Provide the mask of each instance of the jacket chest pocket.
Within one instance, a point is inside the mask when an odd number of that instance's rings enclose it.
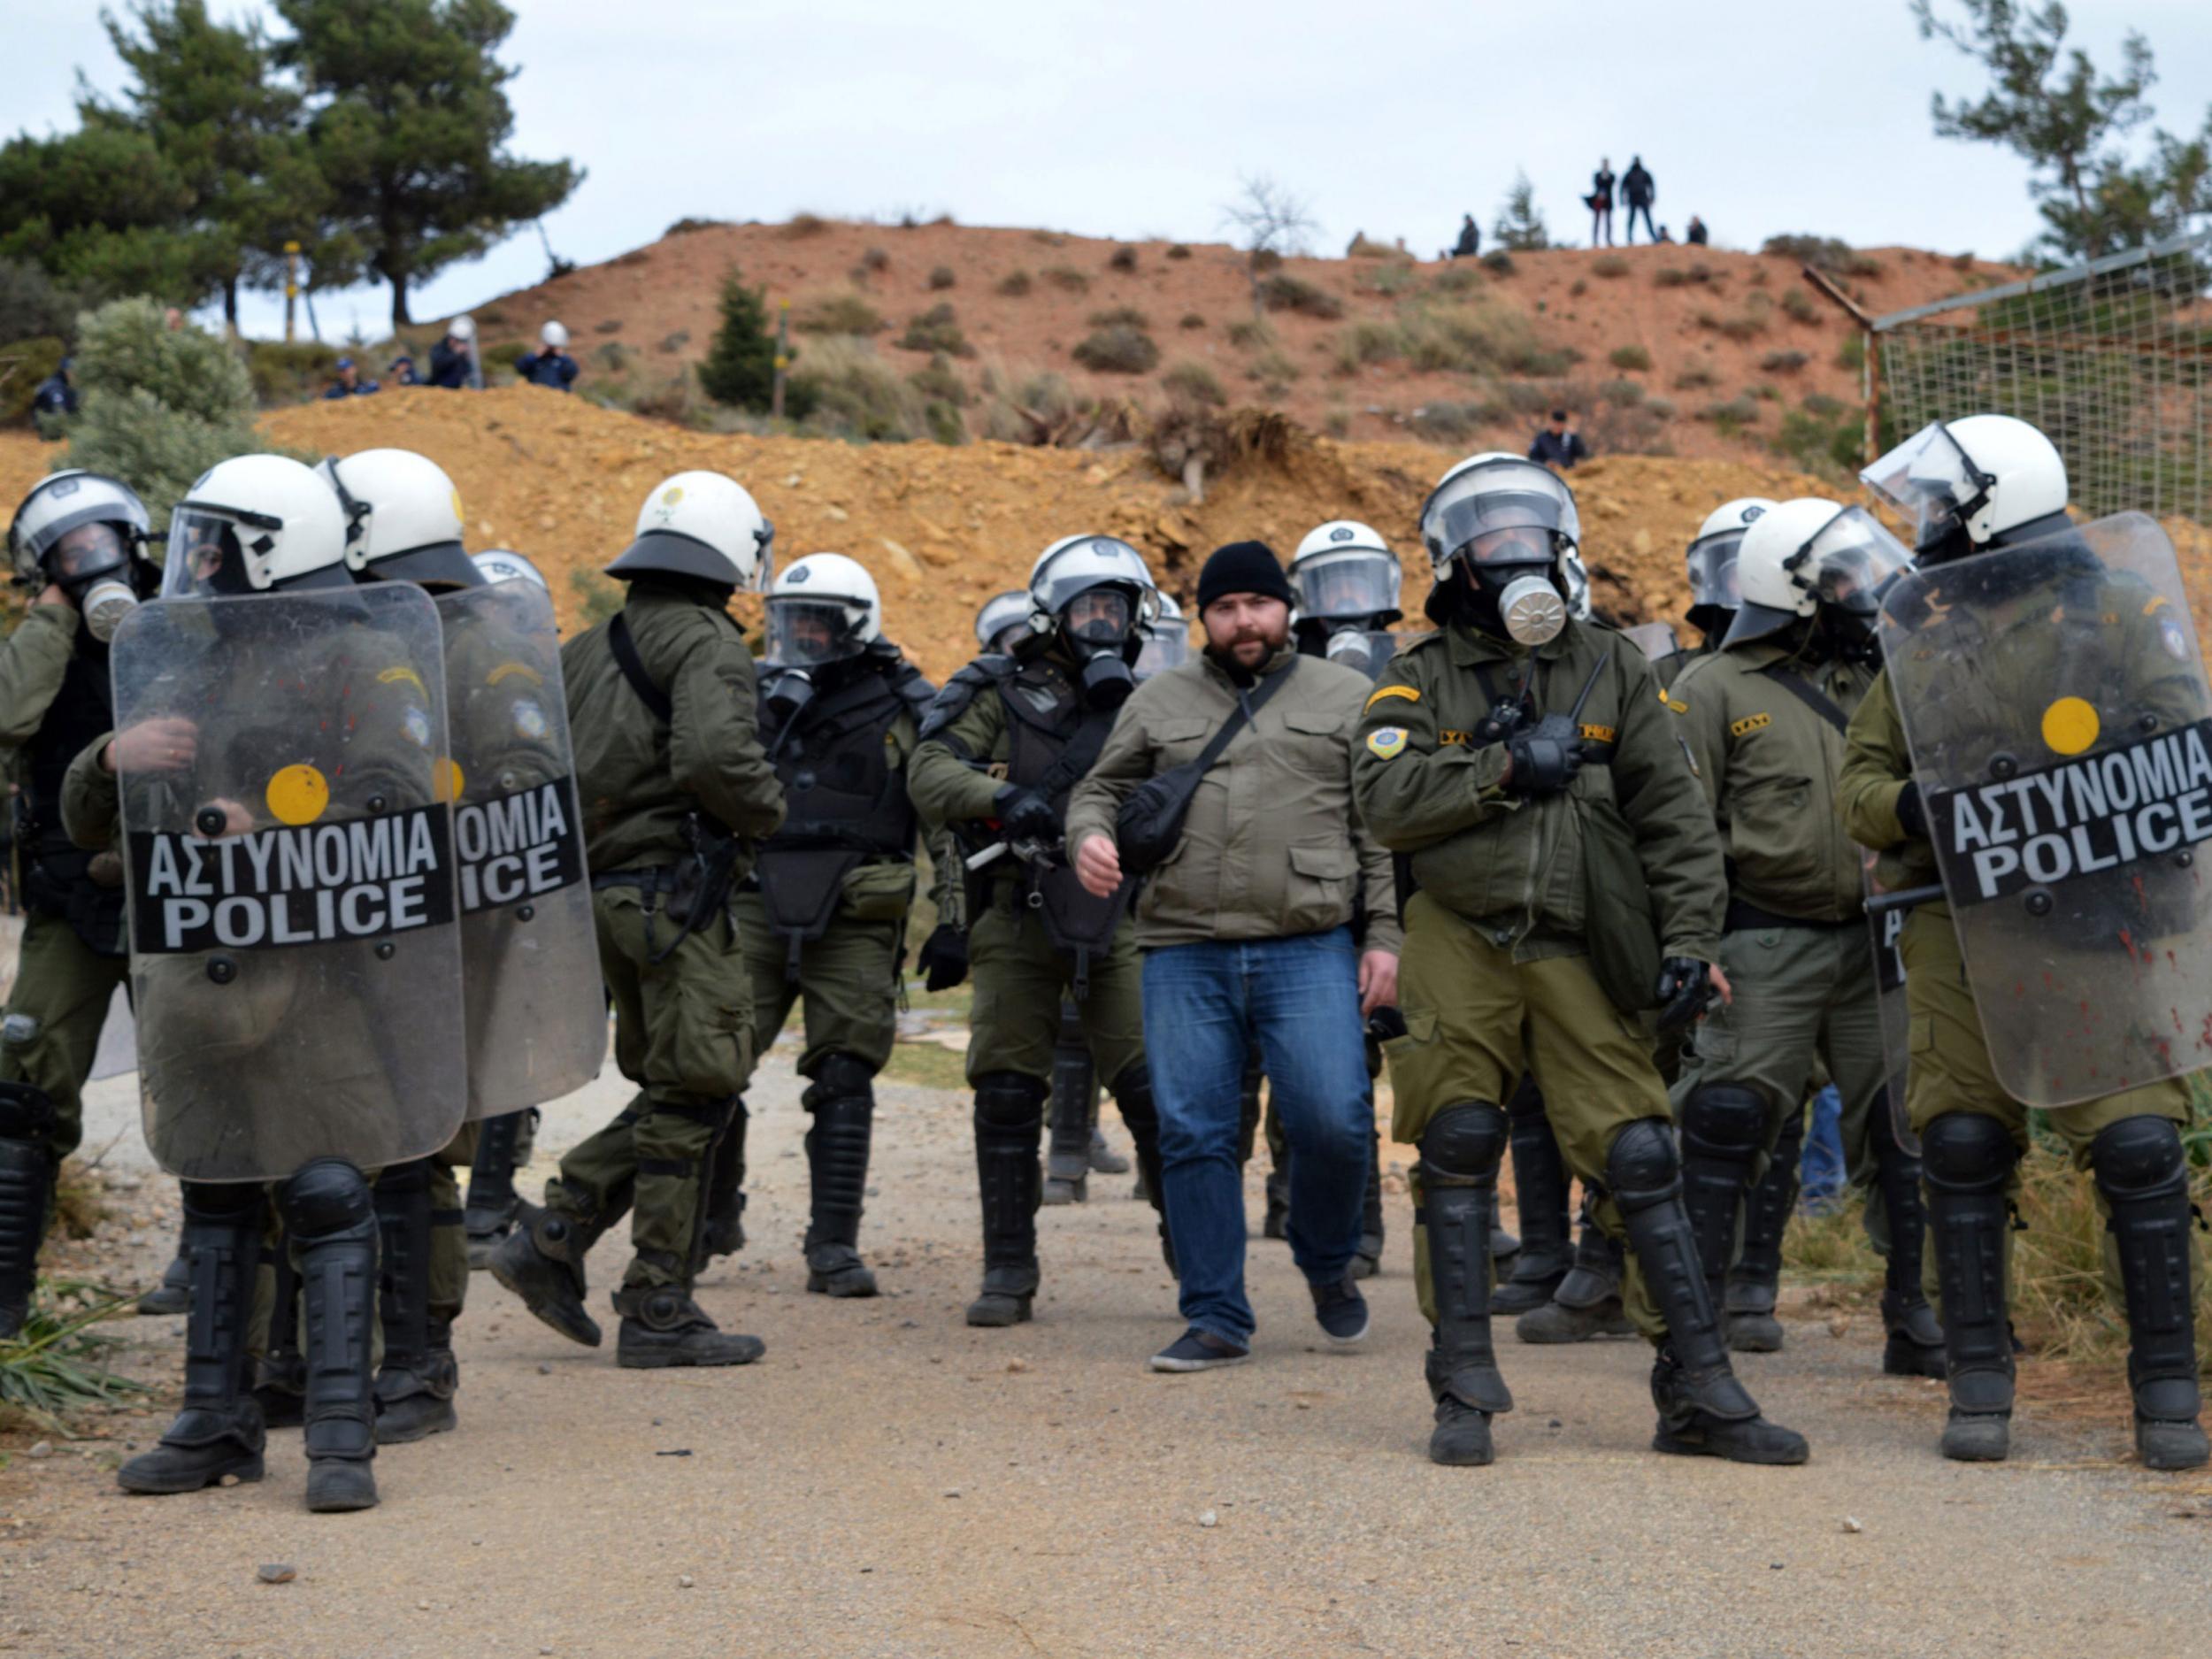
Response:
[[[1195,759],[1216,728],[1205,719],[1184,717],[1160,722],[1154,733],[1154,741],[1158,756],[1157,771],[1164,771]]]
[[[1739,864],[1753,868],[1770,880],[1797,879],[1821,868],[1825,844],[1814,817],[1814,780],[1803,775],[1779,772],[1750,778],[1733,794],[1730,804],[1730,849]]]
[[[1347,719],[1340,713],[1295,709],[1285,711],[1283,718],[1288,762],[1306,779],[1331,776],[1333,767],[1338,774],[1348,773],[1349,764]]]

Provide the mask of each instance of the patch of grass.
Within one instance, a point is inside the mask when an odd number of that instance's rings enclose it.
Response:
[[[1482,272],[1471,264],[1455,262],[1438,273],[1433,280],[1432,287],[1437,293],[1452,296],[1465,296],[1477,292],[1487,286],[1486,280]]]
[[[926,280],[927,288],[932,290],[942,290],[953,288],[956,282],[956,275],[951,267],[941,265],[932,268]]]
[[[965,357],[975,354],[957,323],[952,304],[942,302],[911,319],[906,330],[896,342],[899,349],[946,354]]]
[[[1502,278],[1512,276],[1517,267],[1510,252],[1502,249],[1497,249],[1481,256],[1480,263],[1485,270],[1495,276]]]
[[[1768,447],[1775,454],[1788,459],[1801,470],[1839,484],[1850,480],[1863,461],[1863,419],[1862,411],[1834,398],[1816,395],[1796,410],[1786,411]]]
[[[1630,271],[1629,262],[1622,256],[1616,254],[1607,254],[1594,260],[1590,266],[1592,273],[1602,279],[1616,280],[1627,276]]]
[[[1709,389],[1719,384],[1717,377],[1709,368],[1701,365],[1694,365],[1678,373],[1672,382],[1672,388],[1678,391]]]
[[[866,442],[908,442],[928,434],[924,396],[864,339],[827,335],[813,344],[789,379],[788,390],[803,402],[807,411],[801,420],[802,429],[817,435]]]
[[[688,343],[691,337],[689,331],[679,329],[664,337],[656,349],[663,354],[673,354],[679,352]]]
[[[794,216],[782,228],[782,234],[788,239],[802,240],[825,234],[833,227],[833,221],[810,211],[803,211]]]
[[[1033,287],[1033,280],[1027,270],[1016,270],[1001,278],[995,287],[995,293],[1003,297],[1022,297],[1029,294]]]
[[[1806,234],[1788,234],[1769,237],[1763,246],[1762,253],[1787,257],[1836,276],[1866,278],[1879,277],[1884,269],[1881,262],[1839,240]]]
[[[1351,375],[1365,365],[1388,361],[1405,355],[1406,342],[1403,332],[1396,324],[1378,319],[1360,319],[1349,324],[1337,334],[1333,347],[1335,373]]]
[[[1375,266],[1360,273],[1361,283],[1374,293],[1386,296],[1398,296],[1410,292],[1418,283],[1418,273],[1414,265],[1402,259],[1395,259]]]
[[[1047,246],[1056,247],[1064,246],[1067,239],[1064,234],[1046,229],[1037,229],[1031,232],[1032,239]]]
[[[1406,358],[1416,370],[1428,372],[1495,373],[1529,376],[1558,374],[1572,365],[1571,354],[1542,347],[1524,314],[1493,303],[1455,307],[1425,307],[1409,312],[1402,321]]]
[[[872,273],[879,273],[888,269],[891,264],[891,258],[887,251],[879,246],[872,246],[864,251],[860,263],[864,268]]]
[[[1785,292],[1779,303],[1783,312],[1794,321],[1807,325],[1817,324],[1820,315],[1818,306],[1810,295],[1802,288],[1793,287]]]
[[[1614,368],[1625,372],[1631,371],[1647,372],[1653,367],[1652,357],[1647,349],[1639,344],[1628,344],[1615,349],[1609,353],[1608,360]]]
[[[1159,361],[1159,349],[1149,335],[1141,328],[1124,323],[1118,323],[1095,330],[1075,347],[1071,354],[1076,362],[1099,373],[1142,373],[1150,372]]]
[[[1224,407],[1228,401],[1225,391],[1211,369],[1204,364],[1187,359],[1175,365],[1161,377],[1161,386],[1174,400],[1205,407]]]
[[[1734,398],[1709,404],[1699,412],[1698,418],[1710,423],[1723,436],[1732,436],[1747,426],[1755,424],[1759,416],[1758,401],[1747,393]]]
[[[1763,317],[1749,312],[1734,315],[1724,315],[1710,311],[1700,311],[1694,319],[1699,327],[1718,333],[1733,342],[1744,343],[1765,332],[1768,324]]]
[[[1855,372],[1863,369],[1865,359],[1865,344],[1863,334],[1855,333],[1846,336],[1839,345],[1835,357],[1838,367]]]
[[[1806,412],[1820,419],[1827,419],[1841,412],[1847,406],[1842,401],[1824,393],[1816,392],[1807,396],[1801,405]]]
[[[1802,350],[1787,349],[1767,353],[1761,358],[1759,366],[1763,372],[1781,374],[1793,374],[1801,371],[1810,361],[1809,355]]]
[[[1270,311],[1287,311],[1324,319],[1333,319],[1343,316],[1343,303],[1337,296],[1320,286],[1279,270],[1262,280],[1257,288],[1262,305]]]
[[[609,319],[594,325],[594,333],[604,335],[612,335],[619,333],[624,326],[623,320],[617,319]]]
[[[1232,345],[1240,349],[1246,349],[1271,346],[1274,343],[1276,336],[1272,327],[1263,319],[1240,319],[1231,325],[1228,330],[1228,338]]]
[[[1046,267],[1041,273],[1042,280],[1051,286],[1066,293],[1079,294],[1086,292],[1090,285],[1089,275],[1065,265]]]
[[[1138,257],[1135,248],[1122,246],[1116,249],[1107,260],[1108,266],[1117,272],[1133,273],[1138,269]]]
[[[579,568],[570,571],[569,579],[572,593],[587,627],[608,620],[625,604],[626,590],[622,585],[594,570]]]
[[[1621,406],[1633,406],[1640,403],[1645,400],[1646,389],[1641,382],[1627,379],[1617,379],[1605,382],[1599,389],[1599,396],[1609,403]]]
[[[857,293],[841,291],[809,297],[793,309],[791,322],[794,330],[802,334],[865,336],[879,332],[887,326],[877,309]]]
[[[1201,313],[1191,311],[1184,314],[1179,320],[1179,328],[1187,331],[1204,330],[1208,326],[1207,319]]]
[[[1655,287],[1669,289],[1688,286],[1701,279],[1693,276],[1691,272],[1679,267],[1665,266],[1655,273],[1652,280]],[[1704,271],[1705,267],[1698,266],[1699,271]]]
[[[949,358],[940,353],[923,369],[909,375],[909,383],[926,398],[948,403],[956,407],[964,407],[970,401],[970,395],[964,383],[952,368]]]
[[[1143,311],[1133,306],[1123,305],[1091,313],[1087,320],[1093,328],[1108,328],[1123,326],[1143,331],[1150,328],[1149,319]]]
[[[1458,402],[1445,401],[1425,405],[1413,412],[1407,425],[1417,435],[1432,442],[1460,443],[1472,440],[1481,431],[1506,419],[1509,411],[1494,403],[1483,401]]]
[[[1324,429],[1329,437],[1340,441],[1349,437],[1352,418],[1348,411],[1340,408],[1332,408],[1325,414]]]
[[[1286,386],[1299,378],[1302,370],[1285,352],[1272,347],[1259,355],[1253,362],[1248,372],[1248,378],[1266,385]]]
[[[103,1361],[119,1341],[92,1329],[99,1323],[123,1315],[134,1298],[110,1287],[85,1282],[42,1279],[22,1328],[14,1339],[0,1342],[0,1425],[16,1417],[55,1433],[71,1434],[73,1415],[93,1407],[124,1403],[151,1393],[145,1385],[111,1371]]]

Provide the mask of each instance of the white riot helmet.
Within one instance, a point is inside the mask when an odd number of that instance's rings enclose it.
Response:
[[[987,652],[1010,654],[1020,639],[1030,635],[1031,597],[1026,588],[1002,592],[985,603],[976,616],[975,630],[979,643]]]
[[[549,320],[542,327],[541,334],[541,345],[547,349],[557,351],[565,350],[569,344],[570,335],[565,326],[557,320]]]
[[[138,601],[142,576],[152,571],[142,550],[150,537],[150,518],[142,502],[127,486],[112,478],[80,469],[53,473],[35,486],[19,507],[10,529],[10,548],[17,581],[38,588],[50,582],[61,587],[79,611],[92,638],[105,642]]]
[[[446,330],[448,337],[472,342],[476,336],[476,326],[472,316],[463,313],[450,320]]]
[[[1910,552],[1863,509],[1818,498],[1798,498],[1772,506],[1747,529],[1737,555],[1741,601],[1724,643],[1731,647],[1774,635],[1824,607],[1837,613],[1845,639],[1855,644],[1870,637],[1884,586],[1913,561]]]
[[[1158,612],[1143,628],[1143,643],[1133,669],[1133,677],[1140,684],[1155,674],[1187,663],[1190,654],[1188,624],[1178,603],[1169,595],[1162,591],[1158,595]]]
[[[2050,439],[2028,422],[2004,414],[1979,414],[1952,421],[1933,421],[1860,473],[1863,483],[1915,522],[1916,550],[1924,563],[1962,557],[2002,541],[2008,533],[2065,511],[2070,491],[2064,462]]]
[[[679,472],[655,487],[640,510],[633,544],[605,570],[608,574],[624,578],[651,572],[687,576],[721,586],[765,592],[772,581],[773,527],[748,491],[723,473],[702,470]]]
[[[773,666],[810,669],[858,655],[881,636],[879,593],[872,576],[856,560],[835,552],[809,554],[777,576],[766,599],[766,663]]]
[[[1566,588],[1557,567],[1566,553],[1579,547],[1579,522],[1571,489],[1549,468],[1508,452],[1484,452],[1450,468],[1425,502],[1420,515],[1421,535],[1432,558],[1438,586],[1429,603],[1433,616],[1457,568],[1463,569],[1478,627],[1496,626],[1517,642],[1532,647],[1549,641],[1563,629],[1567,617]]]
[[[1315,528],[1301,541],[1287,572],[1300,617],[1384,626],[1399,619],[1402,572],[1397,557],[1377,531],[1357,521],[1335,520]]]
[[[348,587],[353,582],[345,563],[347,534],[344,513],[330,485],[312,469],[288,457],[257,453],[222,461],[202,475],[172,512],[162,590],[164,597],[211,597],[288,589]]]
[[[1131,544],[1111,536],[1087,534],[1060,538],[1046,549],[1033,565],[1029,582],[1033,628],[1041,633],[1056,628],[1081,660],[1080,686],[1087,704],[1100,709],[1117,707],[1134,687],[1131,666],[1141,646],[1143,627],[1157,614],[1157,589],[1141,557]]]
[[[515,550],[500,549],[480,551],[470,557],[488,584],[516,580],[526,581],[549,593],[549,584],[534,562]]]
[[[1686,552],[1686,564],[1691,595],[1688,619],[1708,634],[1724,634],[1729,619],[1739,605],[1737,565],[1740,546],[1748,528],[1778,503],[1769,498],[1746,497],[1728,501],[1708,515]]]
[[[463,511],[457,487],[442,468],[425,456],[401,449],[375,449],[342,457],[326,457],[318,468],[338,498],[347,521],[346,565],[362,580],[405,580],[438,589],[482,585],[486,579],[465,551]]]

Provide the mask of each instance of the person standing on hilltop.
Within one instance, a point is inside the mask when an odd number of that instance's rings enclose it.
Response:
[[[472,319],[465,315],[452,319],[444,336],[433,348],[428,384],[445,389],[481,388],[482,376],[477,362],[475,326]]]
[[[1612,222],[1616,176],[1610,167],[1609,158],[1601,158],[1600,168],[1593,176],[1593,190],[1586,200],[1593,213],[1592,248],[1601,246],[1599,238],[1601,231],[1605,246],[1614,246]]]
[[[570,335],[563,324],[552,319],[543,326],[539,350],[518,357],[515,364],[516,372],[525,382],[565,392],[571,389],[579,372],[579,365],[567,350]]]
[[[1471,213],[1463,216],[1462,227],[1456,242],[1449,256],[1454,258],[1471,258],[1479,256],[1480,240],[1480,230]]]
[[[1632,157],[1631,167],[1621,180],[1622,191],[1627,208],[1625,234],[1628,244],[1632,245],[1634,225],[1640,211],[1649,238],[1655,242],[1661,239],[1653,225],[1651,209],[1655,200],[1655,182],[1638,156]]]
[[[1535,434],[1527,454],[1527,459],[1563,470],[1571,470],[1579,461],[1589,458],[1592,452],[1584,439],[1570,426],[1568,411],[1563,408],[1551,411],[1548,425]]]

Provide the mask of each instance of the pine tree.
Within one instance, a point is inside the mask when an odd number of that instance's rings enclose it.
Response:
[[[1494,235],[1500,248],[1515,252],[1542,250],[1551,246],[1546,222],[1533,203],[1533,186],[1524,170],[1518,172],[1494,226]]]
[[[759,413],[771,406],[774,377],[775,342],[769,334],[764,289],[747,288],[734,265],[725,277],[719,302],[721,321],[710,352],[697,368],[702,389],[715,402]]]

